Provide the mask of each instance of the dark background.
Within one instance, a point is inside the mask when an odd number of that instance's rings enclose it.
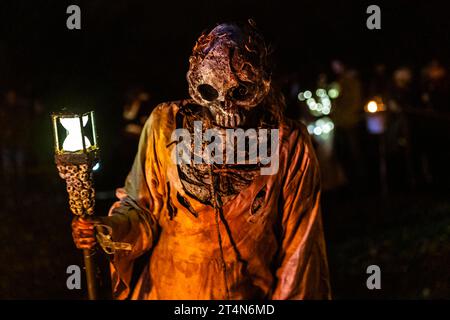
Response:
[[[367,78],[374,63],[383,62],[391,69],[401,64],[419,68],[435,56],[448,66],[450,54],[449,14],[442,1],[400,1],[376,2],[382,10],[382,30],[366,29],[366,8],[372,2],[340,1],[110,1],[0,1],[0,92],[12,87],[42,102],[45,112],[28,127],[22,128],[32,132],[39,165],[29,166],[27,181],[16,186],[2,184],[2,195],[5,205],[1,212],[1,226],[0,298],[70,299],[83,297],[83,292],[67,290],[65,286],[65,268],[71,264],[81,264],[81,259],[70,239],[70,219],[63,185],[52,163],[52,145],[49,114],[63,107],[96,109],[102,152],[102,169],[96,176],[97,189],[105,194],[98,202],[98,211],[104,214],[113,200],[112,190],[121,184],[130,163],[119,163],[117,137],[125,91],[139,84],[151,91],[153,103],[187,97],[186,73],[190,51],[201,32],[219,22],[253,18],[267,40],[274,47],[275,79],[296,71],[305,86],[315,82],[318,72],[328,71],[330,59],[339,57],[358,69],[363,80]],[[430,189],[401,190],[382,200],[375,189],[351,201],[334,194],[324,194],[324,219],[333,289],[336,298],[449,298],[449,279],[448,216],[450,205],[446,185]],[[372,263],[380,265],[383,272],[383,289],[375,292],[367,290],[365,268]],[[66,7],[77,3],[81,8],[82,30],[66,29]],[[429,141],[444,151],[448,146],[448,131],[445,137]]]

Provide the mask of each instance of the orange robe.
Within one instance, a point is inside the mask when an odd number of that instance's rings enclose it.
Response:
[[[118,201],[111,208],[109,215],[120,215],[123,220],[127,221],[128,231],[118,239],[113,237],[114,241],[130,242],[133,246],[132,251],[115,253],[111,263],[113,295],[117,299],[227,299],[226,286],[232,299],[331,299],[327,259],[320,211],[320,174],[317,160],[307,132],[302,124],[284,121],[280,126],[279,171],[273,175],[260,175],[246,188],[223,205],[223,215],[227,224],[219,223],[228,280],[224,280],[217,234],[214,208],[204,204],[186,194],[178,177],[177,167],[170,157],[175,144],[170,145],[172,132],[176,128],[175,117],[181,102],[160,104],[152,113],[146,123],[140,139],[137,155],[124,187],[117,190]],[[135,259],[151,249],[151,257],[134,288],[129,288]],[[261,190],[265,191],[261,208],[254,214],[251,209],[253,201]],[[181,203],[179,193],[199,215],[194,215]],[[176,211],[176,215],[169,215],[169,210]]]

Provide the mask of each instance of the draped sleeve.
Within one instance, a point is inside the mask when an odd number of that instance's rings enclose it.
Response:
[[[303,125],[290,136],[290,145],[285,180],[282,191],[282,196],[280,205],[282,224],[281,248],[279,252],[276,273],[276,284],[272,298],[277,299],[331,299],[331,294],[325,244],[322,223],[320,203],[321,188],[320,183],[320,173],[318,163],[308,134]]]
[[[117,299],[126,299],[130,292],[130,284],[133,268],[134,260],[153,247],[158,236],[159,230],[158,220],[162,205],[163,191],[162,187],[161,164],[158,159],[159,129],[161,105],[152,112],[152,114],[146,122],[141,135],[135,160],[125,182],[125,186],[116,190],[116,195],[119,200],[113,204],[109,211],[109,216],[115,217],[112,220],[115,225],[113,237],[114,241],[126,242],[132,245],[132,251],[118,251],[113,257],[110,264],[111,270],[113,297]]]

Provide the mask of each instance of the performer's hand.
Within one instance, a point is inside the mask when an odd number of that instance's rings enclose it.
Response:
[[[107,224],[107,217],[88,217],[84,218],[77,216],[75,216],[72,221],[72,234],[74,242],[77,248],[82,249],[90,249],[94,247],[96,243],[96,239],[94,226],[97,224]]]

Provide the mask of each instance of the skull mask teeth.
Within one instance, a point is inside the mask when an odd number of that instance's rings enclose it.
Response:
[[[263,40],[250,25],[242,29],[234,24],[221,24],[216,27],[208,34],[203,34],[197,41],[190,59],[190,66],[187,76],[190,96],[196,103],[209,109],[213,117],[215,124],[224,127],[236,127],[244,125],[249,111],[261,103],[268,93],[270,88],[270,76],[266,69],[267,51]]]

